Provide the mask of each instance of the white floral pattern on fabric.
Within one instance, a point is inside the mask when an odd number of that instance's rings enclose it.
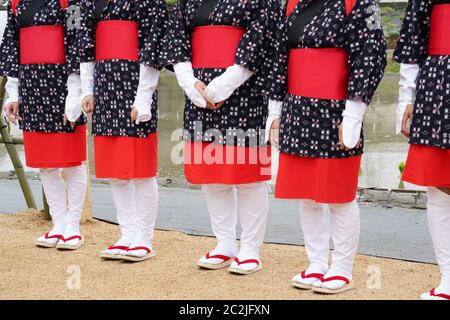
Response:
[[[213,12],[208,16],[209,25],[221,25],[245,27],[246,31],[238,46],[234,63],[256,73],[243,84],[229,97],[221,108],[213,111],[196,107],[186,96],[184,119],[184,140],[214,141],[215,143],[242,146],[253,144],[245,139],[237,139],[232,135],[227,140],[227,135],[239,129],[254,137],[264,131],[267,116],[268,102],[267,97],[263,95],[268,67],[271,63],[270,59],[271,41],[274,35],[274,29],[280,8],[280,3],[276,0],[219,0]],[[179,0],[174,9],[170,22],[161,57],[164,64],[171,65],[182,62],[191,61],[191,53],[190,30],[194,27],[193,21],[196,11],[204,0]],[[226,69],[210,68],[194,68],[195,77],[207,84],[217,77],[224,73]],[[259,139],[252,139],[262,143],[264,136]],[[201,122],[201,129],[195,126]]]
[[[68,124],[63,124],[67,91],[67,82],[69,74],[74,73],[79,74],[79,66],[76,28],[67,28],[68,22],[71,17],[71,13],[61,8],[60,0],[49,0],[34,16],[32,25],[65,25],[65,42],[66,64],[29,64],[19,65],[19,27],[17,19],[29,4],[31,0],[21,0],[16,9],[16,16],[12,11],[11,4],[8,5],[8,20],[0,50],[0,75],[19,78],[19,100],[20,104],[19,113],[23,120],[20,123],[20,128],[26,131],[55,133],[74,132],[73,128]],[[69,0],[68,6],[78,5],[78,0]],[[86,123],[86,118],[81,116],[76,124]]]
[[[346,100],[330,100],[309,98],[287,94],[287,74],[289,46],[288,41],[288,30],[292,27],[294,19],[306,9],[312,2],[311,0],[300,0],[296,7],[289,17],[283,16],[277,28],[276,56],[272,59],[273,67],[270,76],[270,99],[284,101],[282,111],[280,130],[280,151],[289,154],[320,158],[345,158],[362,154],[364,146],[364,135],[361,129],[361,142],[358,147],[348,151],[339,149],[339,128],[342,122]],[[383,76],[386,63],[386,42],[381,28],[369,28],[367,24],[368,19],[373,15],[373,8],[378,6],[376,0],[358,0],[350,14],[346,16],[345,0],[330,0],[325,2],[322,9],[312,20],[299,35],[296,48],[345,48],[349,54],[349,72],[348,99],[359,97],[368,105]]]
[[[124,60],[105,60],[96,62],[94,78],[94,87],[95,105],[92,129],[94,135],[101,136],[145,137],[157,131],[157,114],[158,94],[156,90],[152,97],[151,120],[137,124],[131,120],[131,112],[138,88],[140,63],[160,70],[162,66],[159,62],[159,52],[167,25],[168,19],[167,4],[162,0],[111,0],[102,12],[101,20],[122,20],[138,22],[138,39],[139,57],[138,61]],[[81,13],[80,52],[81,62],[90,62],[95,60],[95,30],[96,22],[94,16],[94,0],[81,0]]]
[[[409,143],[436,147],[450,149],[450,56],[428,56],[427,52],[428,48],[431,12],[433,4],[433,0],[410,0],[408,4],[399,39],[394,55],[394,59],[398,62],[408,64],[417,64],[421,66],[417,82],[416,95],[413,117],[410,130],[411,134]]]

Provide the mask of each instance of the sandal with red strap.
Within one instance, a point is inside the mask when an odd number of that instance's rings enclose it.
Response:
[[[258,259],[254,259],[240,260],[236,257],[231,265],[228,269],[228,271],[232,273],[244,275],[248,275],[256,272],[262,269],[262,264],[260,260]]]
[[[108,247],[108,249],[104,250],[100,253],[100,258],[106,259],[109,260],[121,260],[123,259],[123,255],[126,254],[129,248],[130,242],[124,242],[119,240],[119,241],[114,244],[113,245]]]
[[[48,232],[43,235],[36,240],[36,245],[40,247],[51,248],[55,248],[60,240],[61,238],[62,240],[63,236],[62,234],[51,234],[51,232]]]
[[[319,282],[323,280],[324,274],[320,273],[314,273],[314,272],[306,274],[306,270],[298,274],[292,278],[292,285],[297,288],[305,290],[310,290],[313,288],[313,284],[319,281]]]
[[[122,254],[122,259],[126,261],[135,262],[139,262],[147,260],[155,256],[156,252],[149,247],[145,246],[135,246],[131,247],[131,245],[123,256]]]
[[[207,269],[214,270],[220,269],[228,266],[232,263],[233,259],[233,257],[221,254],[212,254],[208,252],[197,262],[197,266],[201,268]]]
[[[74,235],[66,238],[62,236],[58,243],[57,242],[56,248],[62,250],[75,250],[81,247],[84,243],[84,238],[80,235]]]
[[[425,293],[421,295],[421,300],[450,300],[450,295],[448,294],[440,293],[436,293],[436,289],[431,289],[430,292]]]
[[[341,276],[332,276],[328,277],[324,276],[324,278],[319,282],[313,284],[312,291],[317,293],[330,294],[335,294],[344,292],[349,290],[353,288],[353,282],[349,279],[345,277]]]

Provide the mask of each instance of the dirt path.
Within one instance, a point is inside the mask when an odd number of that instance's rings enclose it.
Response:
[[[176,232],[157,231],[155,235],[154,246],[158,253],[157,258],[138,264],[133,264],[115,261],[102,261],[99,257],[99,251],[114,242],[118,236],[118,227],[98,221],[83,225],[82,229],[87,241],[83,248],[75,252],[65,252],[54,249],[43,249],[33,246],[36,237],[48,231],[50,224],[42,220],[36,211],[31,211],[13,215],[0,214],[0,299],[417,299],[421,293],[437,285],[439,279],[438,268],[433,265],[414,263],[358,255],[354,277],[356,289],[340,295],[331,297],[293,289],[290,285],[290,278],[296,273],[300,272],[307,264],[304,247],[267,244],[262,247],[262,256],[264,267],[262,271],[247,277],[231,275],[226,270],[212,271],[203,271],[196,268],[195,264],[200,255],[213,247],[216,242],[211,238],[190,236]],[[80,288],[76,290],[78,269],[80,273]],[[380,289],[376,289],[376,283],[373,279],[380,279]]]

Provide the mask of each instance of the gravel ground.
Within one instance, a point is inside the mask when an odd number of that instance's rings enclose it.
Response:
[[[82,248],[75,252],[67,252],[54,249],[42,249],[34,246],[35,238],[50,229],[50,223],[42,219],[39,211],[28,211],[12,215],[0,215],[0,299],[417,299],[420,294],[438,284],[438,268],[434,265],[371,257],[361,255],[357,257],[354,277],[356,288],[349,292],[335,296],[324,296],[294,289],[290,284],[290,278],[296,273],[301,271],[307,264],[304,248],[300,246],[265,244],[262,249],[263,270],[250,276],[237,276],[229,274],[226,269],[215,271],[203,271],[196,268],[195,264],[200,255],[215,246],[214,238],[190,236],[178,232],[158,231],[155,234],[154,246],[158,254],[154,259],[145,262],[134,264],[117,261],[102,261],[99,257],[99,251],[115,241],[119,232],[117,226],[97,221],[89,222],[81,227],[87,241]]]

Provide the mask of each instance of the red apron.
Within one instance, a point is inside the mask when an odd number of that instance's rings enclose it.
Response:
[[[95,163],[96,178],[114,178],[126,180],[136,178],[144,178],[155,177],[157,174],[158,152],[158,137],[157,133],[151,133],[147,138],[131,137],[103,136],[94,136]],[[119,59],[122,60],[138,61],[138,23],[133,21],[111,20],[107,20],[98,22],[96,30],[96,61]]]
[[[269,147],[244,147],[228,146],[206,142],[185,142],[185,157],[184,170],[187,181],[194,184],[243,184],[271,180],[271,160]],[[246,30],[240,27],[226,26],[202,26],[194,28],[191,36],[192,56],[192,62],[193,68],[226,68],[233,65],[238,45]]]
[[[63,168],[77,166],[86,160],[86,125],[80,125],[76,127],[75,133],[56,133],[34,132],[25,131],[23,132],[26,163],[28,167],[39,168]],[[64,37],[64,27],[61,25],[43,25],[21,28],[19,33],[20,53],[20,64],[66,64]]]
[[[402,180],[418,185],[424,186],[443,187],[450,187],[450,149],[445,149],[422,145],[411,144],[409,148],[408,155],[404,171],[402,175]]]
[[[357,187],[361,156],[335,159],[300,156],[280,153],[278,174],[276,183],[275,194],[276,198],[295,199],[309,199],[321,203],[347,203],[355,200]],[[348,74],[348,54],[344,49],[336,48],[303,48],[298,49],[290,49],[288,67],[288,93],[293,95],[311,98],[335,100],[347,100]]]
[[[434,55],[443,56],[450,55],[450,4],[434,4],[432,10],[430,25],[430,30],[428,52],[429,57]]]
[[[27,167],[35,168],[64,168],[77,166],[81,165],[82,161],[86,161],[86,125],[78,125],[75,130],[75,133],[55,133],[33,132],[23,131],[24,147]]]

